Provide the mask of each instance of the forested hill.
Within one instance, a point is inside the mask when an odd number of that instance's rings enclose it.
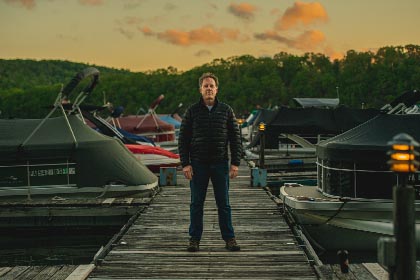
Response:
[[[135,114],[142,106],[146,111],[151,102],[161,94],[166,96],[158,109],[158,113],[170,113],[181,103],[186,106],[198,100],[198,77],[204,72],[213,72],[220,78],[219,98],[233,106],[238,115],[254,109],[258,105],[263,107],[289,105],[293,97],[335,97],[339,95],[341,104],[353,107],[360,107],[363,102],[365,106],[379,108],[403,92],[409,90],[420,89],[420,46],[414,45],[392,47],[383,47],[374,52],[364,52],[348,51],[343,59],[333,61],[321,54],[308,53],[300,56],[280,52],[272,57],[256,58],[248,55],[215,60],[207,64],[182,72],[172,67],[145,72],[132,72],[122,69],[117,69],[58,60],[0,60],[0,117],[15,117],[36,118],[45,116],[48,105],[52,105],[63,84],[67,84],[76,73],[89,66],[96,67],[100,72],[100,83],[84,104],[102,105],[105,100],[123,106],[126,114]]]

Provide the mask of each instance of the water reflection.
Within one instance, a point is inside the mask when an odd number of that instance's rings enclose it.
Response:
[[[70,264],[74,265],[90,263],[97,252],[101,247],[106,245],[111,238],[120,230],[121,226],[96,226],[94,227],[66,227],[18,228],[14,229],[0,230],[0,266],[37,265],[47,265]]]

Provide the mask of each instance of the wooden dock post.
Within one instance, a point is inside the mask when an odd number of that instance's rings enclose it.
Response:
[[[267,170],[265,169],[255,168],[251,168],[251,187],[266,187],[267,185]]]
[[[160,167],[160,173],[159,182],[160,186],[166,186],[177,185],[177,174],[176,167]]]

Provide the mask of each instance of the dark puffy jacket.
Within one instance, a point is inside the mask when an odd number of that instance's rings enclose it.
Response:
[[[215,106],[210,110],[205,106],[202,97],[199,102],[194,104],[187,109],[180,128],[179,141],[179,152],[182,166],[190,165],[191,160],[206,163],[218,163],[229,159],[228,152],[228,145],[230,146],[231,156],[231,164],[239,166],[242,151],[241,148],[239,130],[234,113],[231,107],[225,103],[219,102],[216,97]]]

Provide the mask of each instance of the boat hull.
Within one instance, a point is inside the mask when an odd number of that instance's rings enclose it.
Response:
[[[393,212],[394,204],[392,200],[387,200],[383,199],[379,200],[369,199],[362,200],[340,199],[327,197],[316,191],[316,187],[304,186],[296,190],[289,186],[283,186],[280,190],[280,195],[284,204],[284,209],[287,214],[304,232],[314,247],[319,250],[339,250],[343,249],[357,251],[373,251],[377,250],[377,242],[380,237],[392,237],[394,232],[393,223]],[[420,201],[416,201],[415,206],[416,232],[420,232]],[[418,253],[420,253],[420,234],[416,235],[416,245]]]

